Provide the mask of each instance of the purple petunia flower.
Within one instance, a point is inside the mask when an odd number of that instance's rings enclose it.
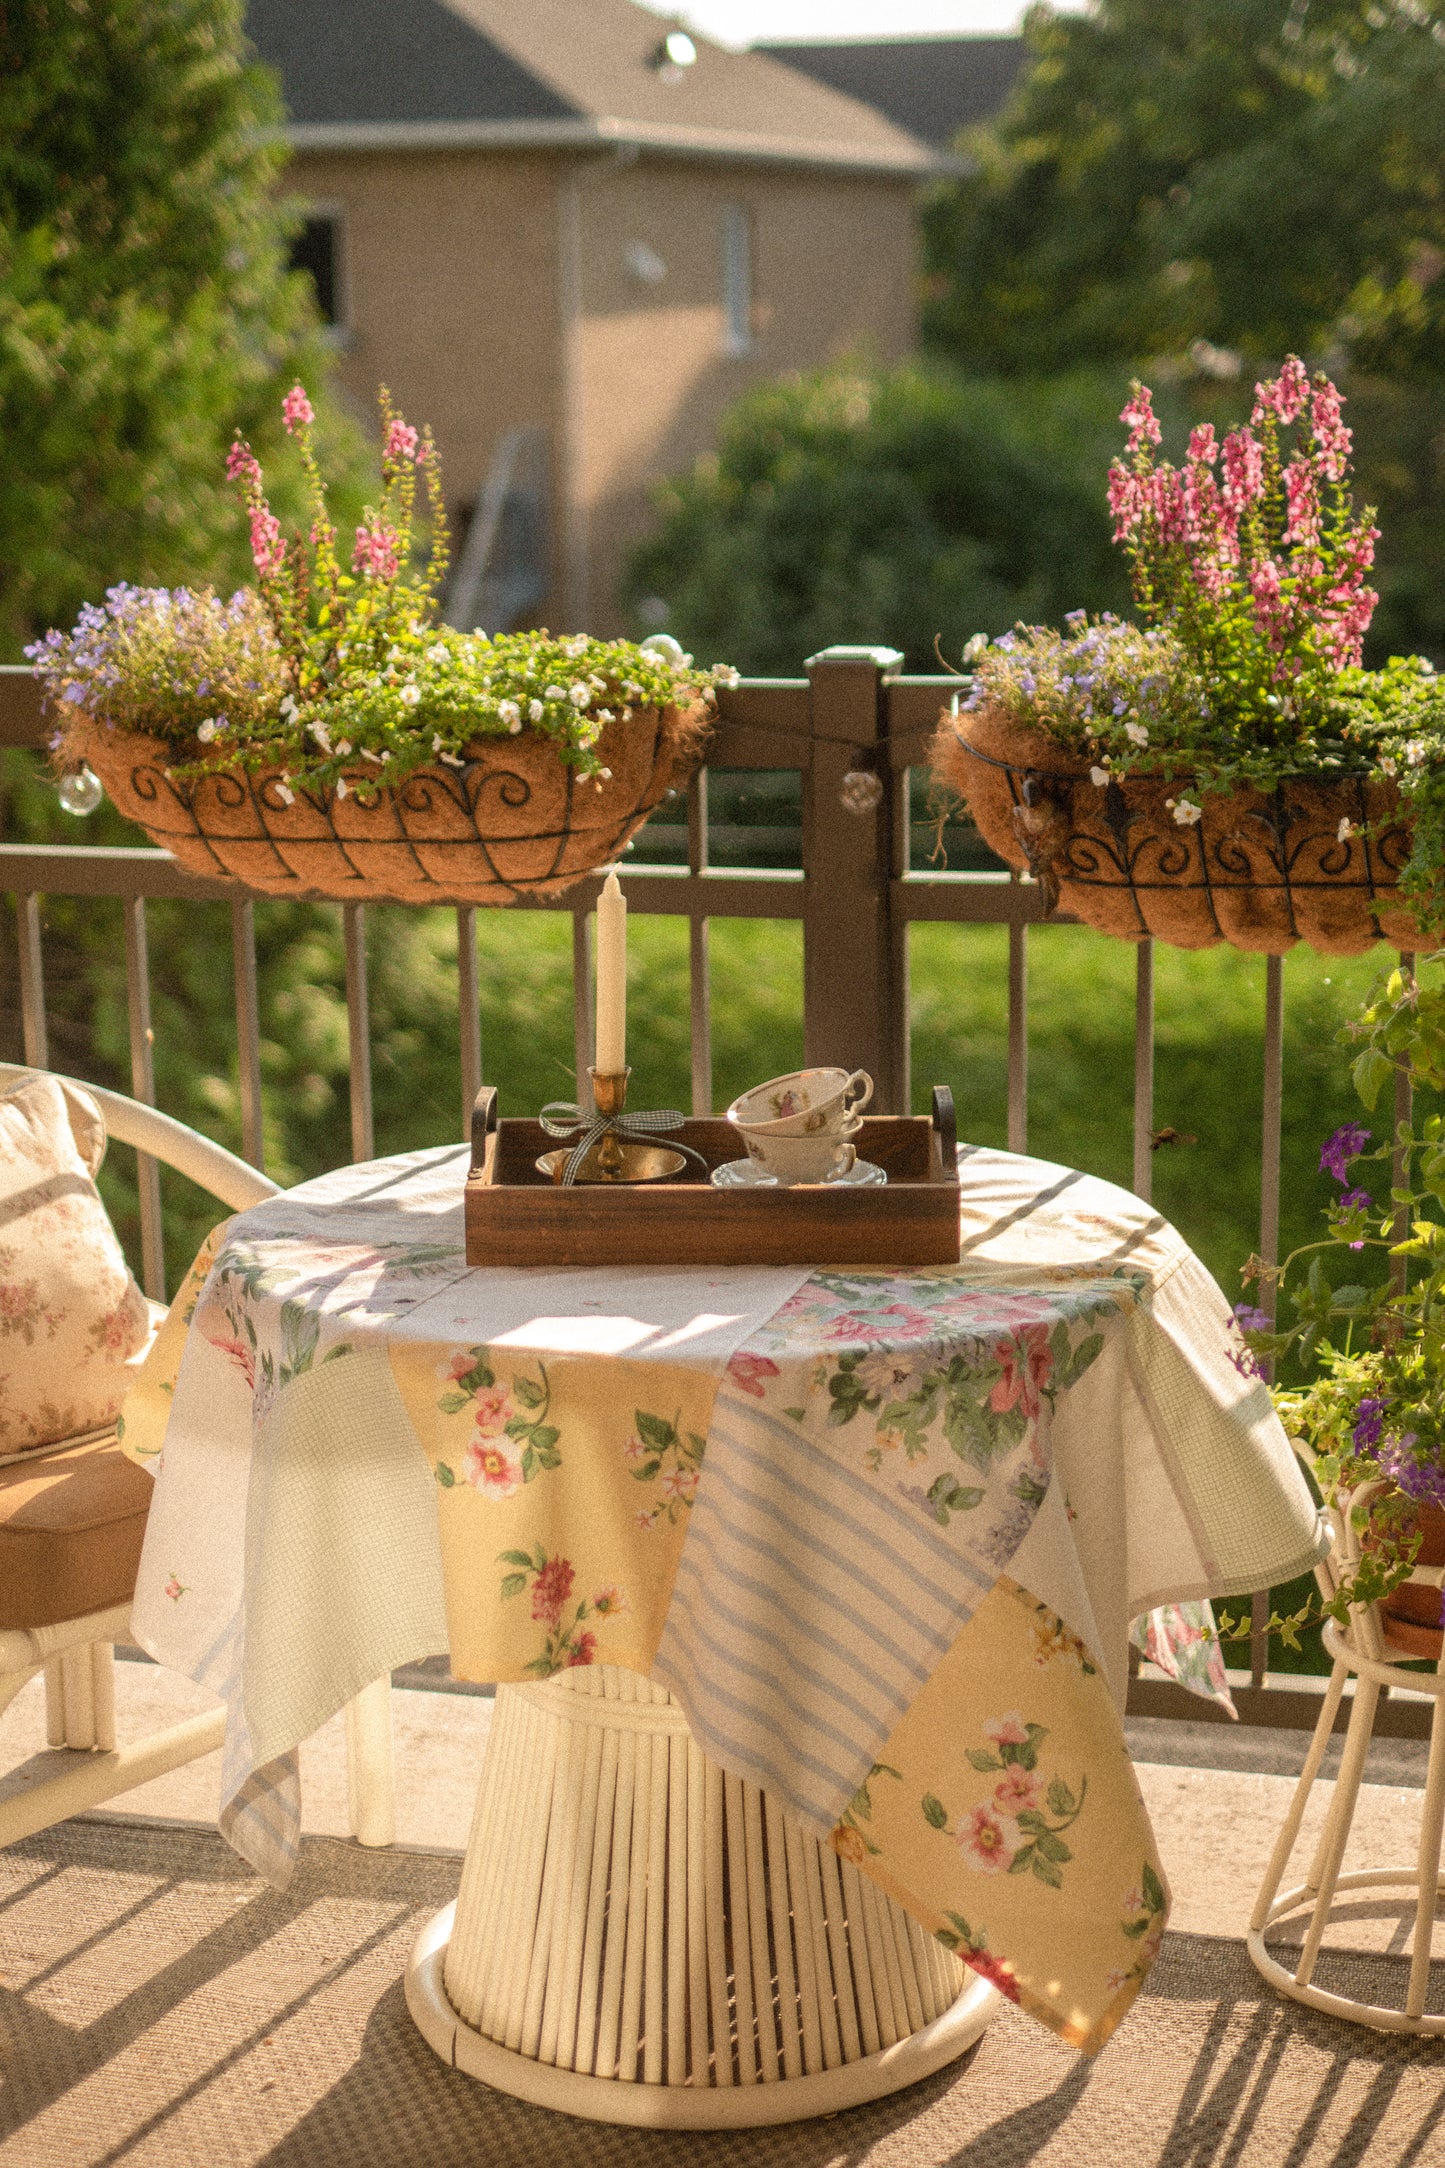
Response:
[[[1445,1506],[1445,1470],[1438,1465],[1422,1465],[1409,1450],[1417,1443],[1416,1434],[1407,1432],[1397,1439],[1390,1439],[1379,1456],[1380,1470],[1390,1477],[1401,1491],[1416,1501]]]
[[[1239,1304],[1234,1307],[1233,1315],[1242,1332],[1257,1331],[1268,1331],[1273,1329],[1273,1322],[1266,1311],[1259,1307],[1246,1304]]]
[[[1342,1185],[1348,1181],[1348,1169],[1350,1162],[1359,1156],[1371,1139],[1371,1132],[1361,1123],[1357,1121],[1340,1126],[1326,1141],[1322,1149],[1319,1165],[1320,1171],[1327,1172]]]

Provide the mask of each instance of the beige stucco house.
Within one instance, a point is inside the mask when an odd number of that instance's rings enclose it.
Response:
[[[432,422],[442,450],[449,499],[470,528],[448,614],[494,628],[509,620],[623,630],[615,589],[626,551],[646,526],[651,485],[708,450],[721,414],[751,381],[858,350],[897,358],[914,342],[914,194],[947,161],[864,104],[761,54],[715,48],[624,0],[249,0],[247,31],[283,80],[295,157],[287,178],[312,209],[301,247],[336,329],[345,388],[366,409],[384,380],[412,420]]]

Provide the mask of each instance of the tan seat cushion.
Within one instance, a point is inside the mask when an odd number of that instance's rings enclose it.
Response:
[[[133,1594],[153,1484],[152,1476],[126,1458],[113,1435],[0,1467],[0,1630],[53,1625],[127,1601]]]
[[[135,1375],[132,1363],[151,1335],[149,1308],[128,1269],[93,1179],[105,1147],[104,1123],[93,1099],[49,1074],[37,1073],[0,1097],[0,1455],[99,1429],[113,1420]]]

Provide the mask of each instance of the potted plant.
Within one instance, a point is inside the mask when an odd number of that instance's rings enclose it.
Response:
[[[224,601],[212,590],[114,588],[67,633],[53,631],[28,651],[58,721],[53,747],[62,766],[89,765],[123,812],[191,869],[280,895],[503,904],[527,893],[554,894],[609,861],[697,760],[718,684],[735,682],[735,672],[694,668],[690,657],[577,634],[462,632],[435,622],[448,550],[437,455],[429,431],[417,435],[382,392],[383,498],[365,513],[345,565],[311,442],[312,407],[299,384],[284,399],[283,420],[298,443],[311,498],[309,534],[284,538],[251,447],[237,440],[227,462],[248,516],[257,584]],[[419,484],[427,505],[430,550],[418,569]]]
[[[1349,498],[1349,437],[1334,384],[1291,357],[1277,378],[1258,384],[1251,421],[1218,441],[1212,425],[1196,427],[1182,468],[1156,459],[1161,434],[1148,388],[1136,383],[1122,417],[1130,429],[1125,455],[1109,471],[1115,538],[1128,552],[1140,623],[1074,613],[1062,632],[1035,626],[969,642],[972,686],[943,719],[933,750],[935,775],[964,796],[982,836],[1007,863],[1033,872],[1049,899],[1105,932],[1199,948],[1225,940],[1241,948],[1281,954],[1301,938],[1326,953],[1353,954],[1381,936],[1407,948],[1445,912],[1445,700],[1428,660],[1396,657],[1382,671],[1362,668],[1361,646],[1377,597],[1366,581],[1378,532]]]
[[[1264,1310],[1242,1306],[1235,1312],[1247,1347],[1236,1358],[1246,1370],[1293,1352],[1316,1372],[1307,1386],[1274,1390],[1285,1428],[1306,1448],[1325,1502],[1352,1525],[1361,1555],[1326,1608],[1344,1625],[1351,1603],[1379,1602],[1394,1652],[1438,1659],[1442,1649],[1440,1571],[1445,1565],[1445,1118],[1434,1114],[1397,1125],[1395,1136],[1377,1142],[1364,1122],[1348,1122],[1324,1143],[1320,1166],[1338,1182],[1341,1193],[1328,1210],[1328,1234],[1271,1270],[1252,1259],[1244,1280],[1279,1285],[1297,1313],[1289,1328],[1276,1331]],[[1393,971],[1347,1034],[1358,1044],[1353,1080],[1367,1111],[1399,1072],[1436,1092],[1445,1088],[1445,952],[1423,961],[1433,984],[1402,968]],[[1325,1267],[1331,1249],[1356,1256],[1374,1249],[1389,1257],[1390,1278],[1374,1288],[1358,1283],[1358,1270],[1332,1289]],[[1366,1186],[1370,1164],[1379,1164],[1385,1195],[1374,1197]]]

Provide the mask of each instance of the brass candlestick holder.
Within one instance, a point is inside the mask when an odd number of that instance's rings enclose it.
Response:
[[[613,1125],[624,1113],[631,1066],[610,1074],[591,1066],[588,1071],[596,1114],[609,1124],[598,1142],[595,1153],[596,1179],[606,1182],[627,1180],[627,1157],[623,1142]]]
[[[675,1178],[692,1161],[705,1170],[705,1162],[690,1147],[669,1145],[648,1132],[682,1128],[685,1117],[677,1110],[663,1109],[629,1116],[625,1110],[630,1069],[604,1072],[589,1068],[594,1111],[588,1112],[572,1104],[554,1104],[542,1109],[541,1126],[551,1135],[578,1138],[576,1142],[539,1156],[536,1168],[559,1186],[590,1184],[631,1184]]]

